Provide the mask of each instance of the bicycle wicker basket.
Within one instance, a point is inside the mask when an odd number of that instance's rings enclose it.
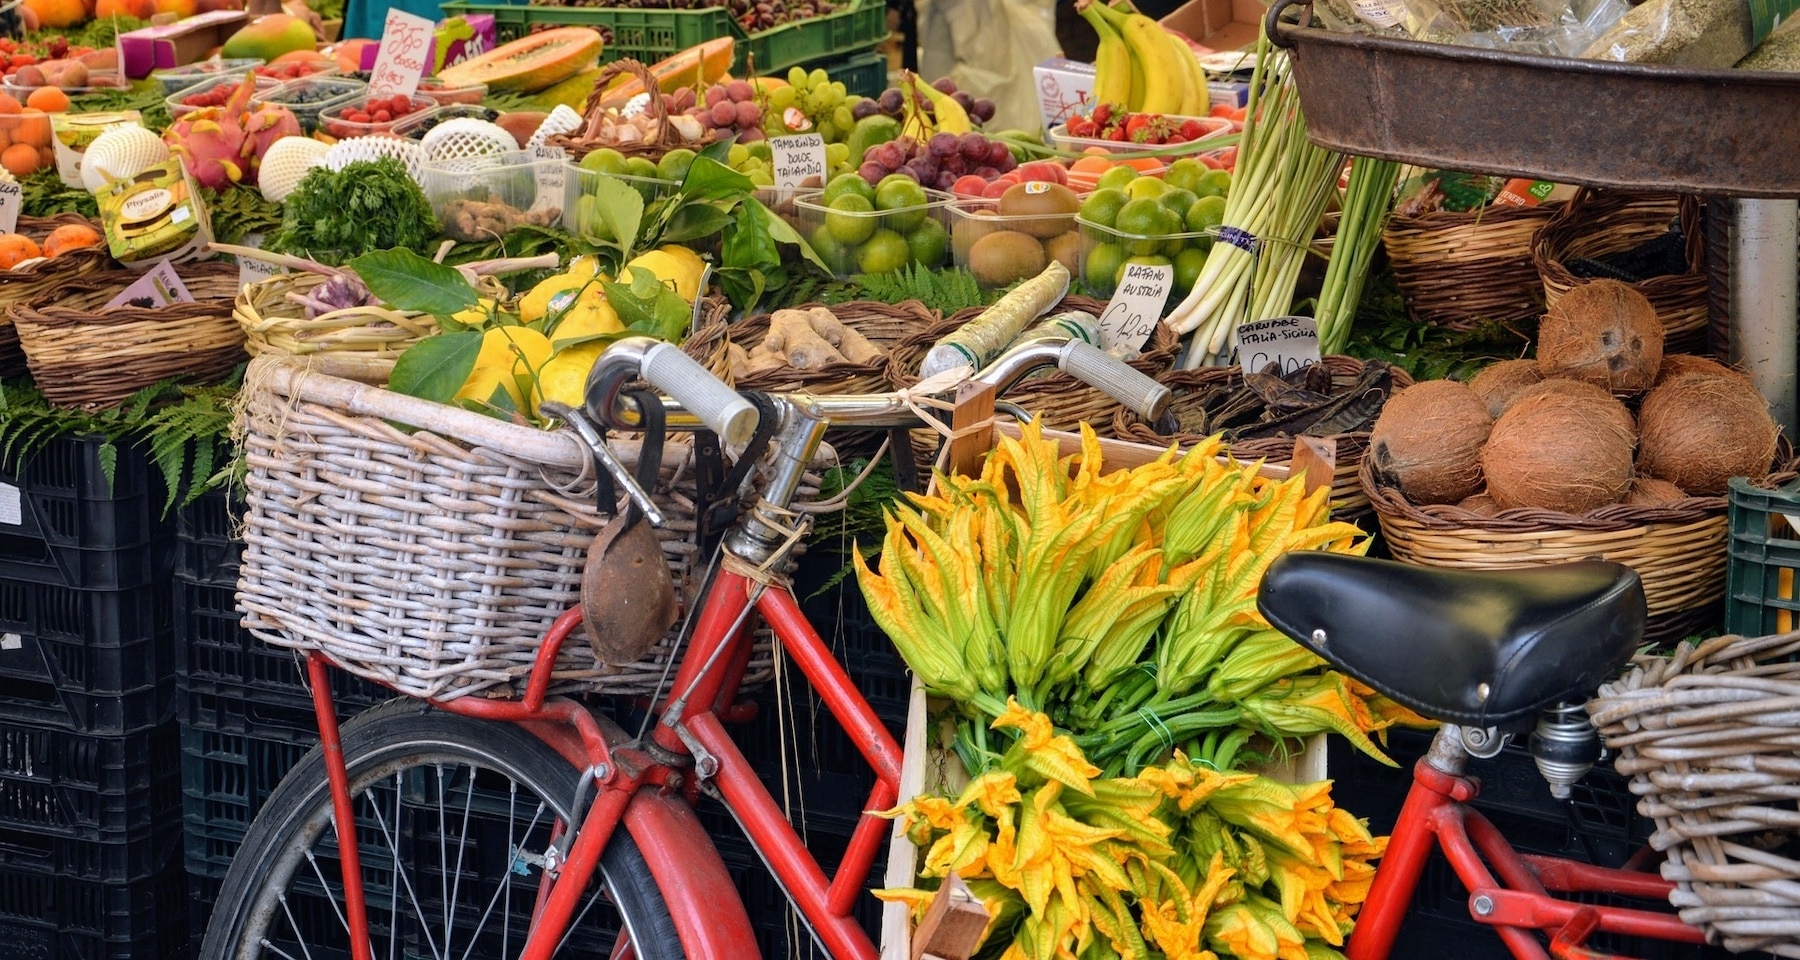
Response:
[[[248,470],[245,541],[238,596],[246,627],[264,642],[301,651],[320,650],[345,669],[413,696],[441,700],[474,694],[508,696],[529,675],[542,637],[556,618],[578,603],[585,554],[602,522],[595,508],[590,457],[573,435],[521,426],[327,375],[329,361],[265,356],[251,363],[240,427]],[[679,488],[691,471],[691,446],[672,438],[663,455],[662,482],[652,494],[670,518],[656,533],[685,607],[702,578],[693,500]],[[599,663],[585,641],[566,644],[555,668],[553,689],[633,696],[655,695],[676,639],[674,630],[639,662],[622,668]],[[767,632],[759,633],[745,684],[761,683],[773,674]],[[630,466],[637,460],[635,442],[613,441],[615,452]]]
[[[1618,751],[1614,769],[1630,777],[1639,812],[1656,823],[1649,845],[1666,853],[1661,876],[1677,885],[1669,899],[1684,921],[1706,930],[1708,940],[1736,952],[1765,951],[1779,956],[1800,958],[1800,856],[1793,841],[1800,823],[1794,800],[1800,793],[1800,732],[1794,714],[1800,703],[1800,632],[1760,637],[1722,636],[1699,642],[1683,641],[1669,657],[1639,657],[1620,679],[1602,687],[1587,707],[1608,748]]]

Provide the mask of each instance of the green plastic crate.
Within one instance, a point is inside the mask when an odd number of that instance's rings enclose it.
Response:
[[[885,54],[873,50],[834,61],[807,64],[808,69],[817,68],[824,69],[831,79],[845,84],[847,95],[851,97],[861,96],[871,98],[879,97],[888,85],[889,62]]]
[[[1729,503],[1730,533],[1725,627],[1728,633],[1753,636],[1790,632],[1800,626],[1800,486],[1790,485],[1772,490],[1760,488],[1741,477],[1730,480]]]
[[[502,3],[479,3],[449,0],[441,5],[446,16],[492,14],[500,41],[518,39],[539,26],[587,26],[609,37],[602,51],[602,63],[628,58],[650,64],[709,40],[729,36],[735,39],[733,71],[744,73],[753,57],[756,73],[764,75],[786,71],[789,67],[852,54],[887,38],[886,5],[868,0],[858,0],[831,14],[748,35],[723,6],[694,10],[660,10],[543,6]]]

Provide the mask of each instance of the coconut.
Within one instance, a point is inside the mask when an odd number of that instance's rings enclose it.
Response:
[[[1657,386],[1682,374],[1699,373],[1720,376],[1734,376],[1749,379],[1746,373],[1708,358],[1684,354],[1671,354],[1664,357],[1655,382]]]
[[[1650,477],[1637,477],[1633,482],[1626,496],[1622,502],[1626,505],[1651,507],[1670,504],[1685,499],[1688,495],[1674,484],[1664,480]]]
[[[1692,495],[1724,495],[1729,479],[1737,475],[1759,480],[1768,474],[1776,449],[1779,429],[1769,415],[1766,401],[1746,379],[1736,376],[1688,374],[1664,382],[1646,395],[1639,415],[1642,423],[1639,471],[1645,475],[1666,480]]]
[[[1490,494],[1502,509],[1529,507],[1579,514],[1620,501],[1632,479],[1632,434],[1607,407],[1597,401],[1566,392],[1543,391],[1531,396],[1521,396],[1496,422],[1480,458]],[[1607,396],[1606,403],[1618,404]]]
[[[1447,380],[1417,382],[1389,397],[1372,430],[1368,455],[1375,478],[1384,485],[1397,487],[1414,504],[1456,503],[1476,492],[1481,485],[1480,452],[1493,423],[1482,400],[1464,384]]]
[[[1499,506],[1486,491],[1482,490],[1458,503],[1457,507],[1485,516],[1495,516],[1500,510]]]
[[[1490,416],[1497,418],[1521,391],[1541,381],[1542,377],[1534,360],[1519,359],[1498,362],[1483,368],[1469,382],[1469,387],[1486,403]]]
[[[1537,366],[1545,378],[1564,377],[1593,383],[1618,393],[1645,390],[1653,384],[1663,355],[1664,329],[1648,299],[1626,283],[1602,279],[1579,285],[1558,299],[1539,324]]]
[[[1514,398],[1514,402],[1529,396],[1557,396],[1569,398],[1570,402],[1591,403],[1619,426],[1635,442],[1637,431],[1636,421],[1628,408],[1603,387],[1581,381],[1558,378],[1542,381],[1522,391]]]

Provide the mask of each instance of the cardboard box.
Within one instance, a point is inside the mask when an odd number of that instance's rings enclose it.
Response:
[[[1034,67],[1034,81],[1038,96],[1043,127],[1045,131],[1066,121],[1070,116],[1084,112],[1091,104],[1095,80],[1095,68],[1093,64],[1055,57],[1045,60]]]
[[[1256,0],[1191,0],[1160,20],[1164,26],[1179,32],[1196,42],[1215,50],[1235,50],[1252,47],[1260,33],[1266,7]]]
[[[155,70],[181,66],[201,60],[247,23],[250,15],[241,11],[215,11],[186,19],[170,25],[148,27],[120,34],[116,43],[121,72],[130,79],[143,79]]]

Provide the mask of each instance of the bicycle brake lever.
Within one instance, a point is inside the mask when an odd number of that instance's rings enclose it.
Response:
[[[570,425],[611,476],[643,514],[656,527],[665,525],[666,517],[633,475],[610,451],[595,425],[588,419],[583,411],[555,401],[546,401],[540,405],[540,413]]]

